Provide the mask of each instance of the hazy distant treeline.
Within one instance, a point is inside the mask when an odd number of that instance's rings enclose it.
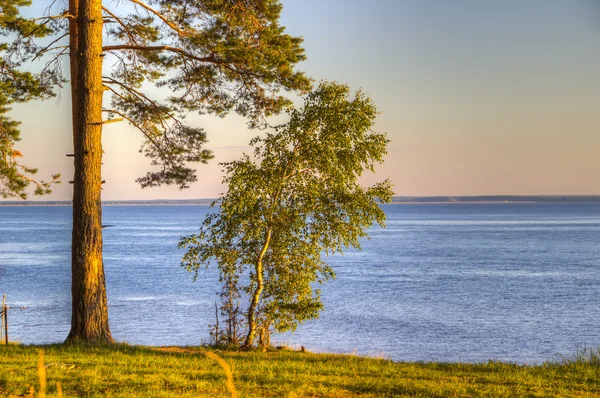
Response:
[[[407,196],[394,196],[391,203],[447,203],[492,202],[570,202],[576,203],[593,202],[600,202],[600,195],[553,195],[531,196],[509,195],[500,195],[496,196],[425,196],[421,197]],[[209,205],[215,200],[208,198],[206,199],[170,200],[132,200],[110,201],[102,201],[106,205]],[[71,205],[71,201],[16,201],[0,201],[0,205]]]
[[[472,202],[600,202],[600,195],[554,195],[532,196],[508,195],[499,195],[495,196],[431,196],[423,197],[395,196],[392,201],[395,203],[445,203]]]

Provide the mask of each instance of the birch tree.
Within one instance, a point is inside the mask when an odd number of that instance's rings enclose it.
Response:
[[[15,29],[9,23],[4,31],[16,36],[5,44],[4,55],[7,63],[15,67],[26,61],[39,63],[41,69],[54,71],[60,76],[61,57],[68,56],[70,68],[62,79],[70,82],[71,90],[74,160],[72,258],[72,311],[71,330],[66,341],[113,342],[109,327],[104,269],[102,258],[101,200],[102,128],[105,123],[123,120],[136,127],[143,135],[142,152],[151,159],[154,169],[137,180],[143,188],[173,183],[183,189],[198,178],[189,162],[207,162],[213,155],[205,148],[207,133],[200,127],[187,125],[183,119],[188,111],[223,116],[232,110],[246,117],[251,128],[264,125],[264,117],[278,112],[289,103],[280,90],[308,90],[310,81],[293,67],[305,58],[300,38],[287,35],[278,21],[282,6],[275,0],[129,0],[113,1],[91,0],[69,0],[67,5],[59,0],[36,1],[37,8],[45,3],[45,13],[32,21],[41,28]],[[2,0],[0,4],[21,7],[32,3],[27,0]],[[153,97],[157,90],[147,90],[153,86],[171,94],[167,98]],[[47,30],[51,38],[36,40],[38,29]]]
[[[317,317],[323,306],[317,286],[334,277],[334,273],[322,256],[342,251],[349,247],[360,248],[360,238],[367,236],[366,229],[374,223],[384,226],[385,215],[378,203],[390,202],[393,193],[390,181],[386,180],[365,188],[357,181],[364,171],[374,171],[374,166],[383,161],[388,141],[385,135],[371,131],[377,110],[370,98],[360,91],[351,99],[348,86],[333,83],[323,83],[316,90],[305,97],[304,108],[288,111],[289,122],[277,127],[263,138],[254,138],[250,144],[255,147],[253,156],[246,155],[240,160],[222,164],[225,172],[224,182],[229,190],[212,206],[217,210],[207,216],[199,233],[185,237],[180,242],[180,248],[188,248],[181,264],[197,276],[200,269],[216,260],[223,286],[234,296],[241,294],[247,304],[245,315],[246,334],[243,347],[254,346],[260,334],[259,344],[266,345],[271,327],[280,332],[295,329],[298,323]]]

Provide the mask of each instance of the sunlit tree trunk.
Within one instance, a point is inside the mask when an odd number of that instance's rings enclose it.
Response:
[[[266,233],[266,238],[260,253],[259,254],[255,267],[256,279],[256,287],[253,293],[250,305],[248,311],[247,316],[248,332],[243,347],[248,348],[252,346],[256,337],[257,325],[257,313],[256,315],[259,300],[264,288],[263,273],[263,260],[269,246],[272,232],[271,228],[269,228]]]
[[[102,98],[103,94],[102,79],[102,2],[98,0],[70,0],[71,15],[75,16],[70,23],[71,42],[70,46],[72,85],[74,162],[75,166],[73,204],[72,261],[72,313],[71,330],[66,341],[82,341],[94,343],[113,343],[109,327],[106,291],[102,255],[101,194],[101,173],[102,151],[101,141],[102,127]]]

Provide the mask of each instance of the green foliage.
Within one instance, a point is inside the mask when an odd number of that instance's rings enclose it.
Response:
[[[287,35],[278,21],[282,6],[277,0],[202,0],[196,1],[124,0],[129,7],[118,7],[118,3],[97,1],[94,6],[102,7],[104,18],[103,50],[112,70],[102,77],[108,99],[105,113],[123,118],[141,131],[145,138],[140,151],[150,158],[157,169],[136,180],[144,187],[173,184],[186,188],[197,179],[195,170],[187,164],[193,162],[205,163],[213,157],[211,151],[204,148],[208,135],[202,128],[189,126],[184,121],[186,112],[223,116],[233,110],[248,118],[250,127],[265,126],[264,117],[280,111],[291,102],[280,93],[281,89],[305,92],[310,89],[310,80],[302,73],[294,70],[294,66],[305,58],[300,38]],[[68,77],[62,76],[61,58],[68,55],[69,19],[75,11],[60,9],[64,3],[48,0],[44,15],[34,20],[21,17],[18,8],[30,5],[31,0],[0,0],[0,32],[14,39],[0,47],[5,53],[4,64],[14,72],[26,62],[35,60],[40,67],[39,79],[45,89],[62,84]],[[156,87],[166,87],[170,95],[163,99],[153,98],[146,89],[152,84]]]
[[[300,39],[287,35],[278,23],[281,7],[278,1],[271,0],[237,1],[228,0],[174,1],[155,0],[143,5],[137,1],[133,1],[136,13],[121,17],[107,11],[109,41],[118,40],[121,44],[105,46],[105,52],[117,54],[112,74],[103,81],[113,93],[111,100],[113,113],[125,117],[145,134],[146,140],[141,151],[162,169],[137,179],[143,187],[177,183],[183,189],[196,179],[195,170],[186,166],[186,162],[207,162],[213,154],[202,147],[206,142],[206,134],[203,129],[184,126],[182,119],[185,112],[198,112],[223,116],[232,110],[248,118],[251,127],[264,125],[264,117],[278,112],[291,102],[279,93],[280,89],[305,91],[311,86],[304,74],[293,70],[295,64],[305,59]],[[172,95],[162,102],[150,99],[139,91],[145,82],[154,82],[157,87],[168,87]]]
[[[36,186],[33,194],[40,195],[51,193],[51,184],[59,183],[59,174],[53,175],[50,182],[33,180],[32,176],[37,173],[37,169],[23,165],[18,161],[23,155],[13,147],[20,139],[19,122],[13,120],[7,115],[11,109],[10,105],[16,103],[22,103],[38,98],[47,98],[53,96],[52,88],[57,84],[56,76],[50,68],[37,75],[16,69],[28,58],[24,54],[32,54],[33,48],[29,41],[17,41],[11,44],[0,42],[0,196],[4,198],[12,197],[27,198],[26,188],[32,183]],[[50,29],[33,21],[21,17],[19,13],[19,7],[30,5],[31,2],[26,0],[12,1],[2,0],[0,4],[0,34],[5,36],[12,34],[27,34],[33,37],[42,37],[52,32]],[[16,56],[19,52],[23,56]]]
[[[254,157],[246,155],[240,160],[223,164],[228,192],[220,198],[218,212],[208,215],[199,233],[182,239],[179,247],[188,249],[181,264],[197,275],[199,268],[216,259],[224,286],[246,294],[250,301],[246,319],[250,331],[245,344],[253,344],[255,322],[267,333],[270,324],[278,331],[294,330],[299,322],[317,317],[323,306],[316,286],[335,276],[334,271],[322,260],[322,253],[342,252],[347,247],[360,248],[359,238],[366,236],[366,229],[375,222],[383,226],[386,217],[377,202],[390,202],[393,191],[388,180],[364,189],[357,180],[365,170],[373,170],[375,164],[383,161],[388,141],[385,135],[370,130],[378,111],[371,100],[360,91],[350,100],[348,86],[332,83],[324,83],[306,97],[303,109],[289,110],[289,121],[264,137],[253,139]]]
[[[5,34],[9,32],[12,33],[16,33],[22,36],[36,38],[43,37],[51,33],[52,29],[44,24],[40,24],[33,20],[20,16],[20,8],[30,6],[32,2],[31,0],[0,0],[0,30]]]
[[[0,196],[4,198],[12,197],[27,198],[26,189],[32,182],[35,186],[34,195],[43,195],[51,192],[51,185],[59,183],[60,174],[52,175],[51,181],[37,181],[31,177],[37,173],[37,169],[22,165],[19,161],[23,154],[13,147],[20,139],[19,123],[5,115],[10,111],[10,104],[18,102],[25,102],[33,98],[45,97],[52,94],[40,82],[37,78],[29,73],[22,73],[5,68],[0,59]]]

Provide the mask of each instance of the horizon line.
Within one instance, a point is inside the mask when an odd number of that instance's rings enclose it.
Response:
[[[481,195],[394,195],[392,199],[396,198],[417,199],[444,198],[450,199],[455,198],[596,198],[600,199],[600,194],[483,194]],[[184,202],[201,201],[205,202],[219,200],[219,197],[213,198],[206,198],[179,199],[171,198],[149,199],[110,199],[102,200],[103,203],[108,202]],[[61,203],[71,203],[73,200],[55,200],[33,199],[22,200],[18,199],[0,199],[0,203],[42,203],[46,202]]]

